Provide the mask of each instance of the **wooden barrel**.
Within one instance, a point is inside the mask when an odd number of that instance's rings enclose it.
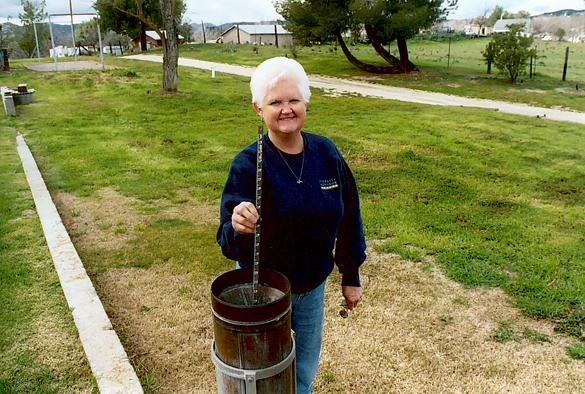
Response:
[[[214,333],[214,342],[212,346],[212,360],[216,368],[218,393],[270,394],[275,393],[292,394],[296,393],[295,370],[295,350],[294,339],[291,334],[291,292],[289,280],[277,271],[261,270],[259,279],[258,302],[254,305],[251,288],[252,269],[237,269],[223,274],[214,280],[211,287]]]

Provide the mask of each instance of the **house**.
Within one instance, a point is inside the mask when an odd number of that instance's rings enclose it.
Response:
[[[471,24],[469,25],[465,25],[463,32],[466,36],[477,37],[479,36],[484,37],[492,34],[492,27],[486,26],[484,25],[480,27],[479,25],[475,24]]]
[[[279,46],[291,45],[293,41],[292,34],[287,31],[280,25],[234,25],[224,32],[223,32],[216,42],[219,43],[237,43],[244,44],[267,45],[275,45],[277,39]]]
[[[496,22],[493,28],[493,33],[496,34],[501,33],[505,33],[509,32],[509,26],[515,24],[520,24],[524,26],[524,31],[521,33],[524,35],[532,35],[532,24],[531,19],[525,18],[523,19],[501,19]]]
[[[70,48],[66,46],[59,45],[58,47],[52,48],[49,50],[51,59],[52,58],[57,57],[57,58],[74,56],[79,54],[79,48]]]
[[[150,49],[162,47],[162,41],[160,35],[155,31],[145,31],[146,37],[147,50],[152,50]],[[132,40],[132,44],[135,49],[140,49],[140,36]],[[181,43],[184,41],[184,37],[182,35],[178,35],[179,43]],[[164,33],[164,29],[162,32]]]

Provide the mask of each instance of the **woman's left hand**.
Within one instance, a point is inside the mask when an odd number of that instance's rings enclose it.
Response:
[[[361,299],[362,293],[362,288],[353,286],[342,286],[342,293],[347,305],[347,309],[351,310],[356,307]]]

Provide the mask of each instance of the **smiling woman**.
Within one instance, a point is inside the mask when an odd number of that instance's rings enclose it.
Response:
[[[349,168],[334,144],[329,139],[301,131],[306,118],[306,109],[310,96],[308,79],[301,65],[296,61],[282,57],[265,60],[254,72],[250,84],[253,96],[253,106],[268,128],[263,144],[266,148],[262,162],[262,244],[260,248],[260,267],[280,271],[290,280],[292,289],[292,327],[296,335],[297,388],[299,393],[310,393],[317,370],[321,348],[323,327],[325,282],[336,263],[343,275],[342,292],[348,308],[353,309],[361,299],[359,268],[365,259],[365,243],[356,184]],[[249,268],[253,261],[254,234],[259,215],[256,206],[256,160],[257,146],[255,142],[240,152],[233,160],[221,200],[221,223],[216,237],[225,256],[238,262],[238,267]]]

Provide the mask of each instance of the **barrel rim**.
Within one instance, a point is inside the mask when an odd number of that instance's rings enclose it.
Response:
[[[261,284],[280,290],[285,294],[282,297],[269,303],[258,305],[237,305],[225,302],[218,297],[222,291],[230,287],[240,284],[246,284],[251,283],[252,273],[252,269],[248,268],[243,268],[226,272],[215,279],[211,286],[212,307],[214,314],[236,324],[239,322],[249,323],[266,321],[283,314],[290,308],[291,290],[291,286],[289,280],[280,272],[268,269],[261,269],[259,279]]]

